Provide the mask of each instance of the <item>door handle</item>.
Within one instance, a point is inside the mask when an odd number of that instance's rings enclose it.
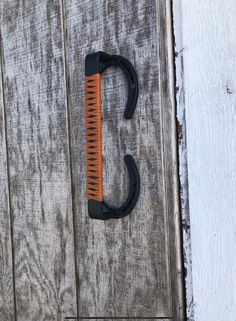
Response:
[[[126,201],[119,208],[114,208],[107,205],[103,199],[103,186],[102,163],[102,116],[101,93],[101,74],[108,66],[117,66],[122,69],[126,77],[128,85],[128,95],[127,102],[124,114],[124,119],[131,119],[135,109],[138,97],[138,78],[133,66],[126,58],[118,55],[109,55],[100,51],[95,53],[87,55],[85,61],[85,105],[86,127],[86,191],[88,203],[88,211],[90,218],[103,220],[112,219],[116,219],[124,217],[130,213],[136,205],[140,191],[140,177],[134,160],[131,155],[125,155],[124,160],[128,171],[129,179],[129,191]]]

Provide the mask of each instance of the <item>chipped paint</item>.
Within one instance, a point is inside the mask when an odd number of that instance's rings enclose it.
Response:
[[[182,17],[180,0],[171,2],[173,3],[173,22],[175,42],[175,60],[176,82],[175,87],[177,115],[177,124],[178,144],[179,168],[180,190],[180,196],[182,219],[183,246],[185,277],[186,312],[188,321],[194,321],[194,302],[193,298],[192,275],[191,243],[191,232],[190,225],[189,206],[188,183],[187,156],[186,128],[185,119],[185,101],[184,80],[183,76],[184,72],[183,62],[184,56],[184,50],[182,40],[181,17]]]

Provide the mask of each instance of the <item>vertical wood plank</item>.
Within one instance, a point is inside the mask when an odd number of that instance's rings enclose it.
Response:
[[[180,256],[177,227],[179,218],[177,197],[174,111],[169,82],[169,73],[170,63],[168,59],[167,32],[167,1],[104,1],[87,1],[65,0],[65,8],[67,44],[68,99],[70,108],[73,180],[76,215],[76,244],[78,283],[79,316],[111,316],[164,317],[171,316],[183,321],[181,289],[182,266],[176,258]],[[126,85],[123,73],[115,68],[108,69],[103,76],[102,90],[103,108],[103,151],[104,187],[105,199],[113,206],[121,204],[127,193],[127,175],[123,161],[124,155],[128,153],[133,155],[137,163],[141,178],[141,193],[137,206],[130,216],[122,220],[101,222],[88,219],[85,195],[85,136],[83,82],[84,72],[84,59],[87,54],[98,50],[124,55],[133,63],[138,73],[140,85],[140,93],[137,108],[132,121],[124,121],[123,116],[126,93]]]
[[[5,0],[1,2],[1,13],[3,52],[3,74],[5,95],[8,144],[11,206],[13,218],[13,231],[15,258],[15,276],[17,321],[63,320],[65,316],[76,314],[75,270],[74,259],[73,225],[69,152],[63,61],[63,48],[61,30],[60,1],[44,1],[30,0],[26,1]]]
[[[1,55],[0,56],[0,320],[12,321],[15,320],[14,290],[14,284],[12,254],[12,244],[11,223],[9,201],[9,189],[8,180],[6,140],[5,125],[4,96],[2,82],[2,59]],[[0,35],[0,55],[2,53],[1,38],[1,33]]]
[[[180,200],[181,192],[179,188],[178,161],[178,149],[176,115],[175,77],[174,58],[174,44],[172,18],[172,1],[156,1],[157,13],[157,29],[160,36],[159,42],[159,51],[158,60],[160,64],[160,84],[159,88],[160,94],[160,107],[162,116],[161,131],[162,129],[163,176],[165,189],[165,193],[164,197],[167,219],[165,228],[167,229],[167,237],[169,264],[170,269],[169,276],[171,280],[171,288],[170,299],[172,302],[172,315],[174,320],[185,320],[185,300],[183,288],[184,276],[183,269],[182,237],[180,207]]]

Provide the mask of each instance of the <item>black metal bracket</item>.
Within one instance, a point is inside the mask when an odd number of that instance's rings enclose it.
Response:
[[[138,97],[138,93],[139,89],[137,75],[133,66],[127,59],[121,56],[117,55],[110,55],[101,51],[93,53],[86,56],[85,63],[85,76],[89,76],[98,73],[102,73],[107,67],[112,66],[117,66],[122,69],[126,77],[128,84],[128,97],[126,106],[124,114],[124,119],[131,119],[133,115],[136,105]]]
[[[140,179],[138,171],[136,165],[132,156],[127,154],[124,159],[128,172],[130,184],[128,197],[122,206],[118,208],[112,208],[103,201],[102,202],[93,200],[88,200],[88,211],[91,218],[104,220],[111,219],[115,219],[122,218],[128,215],[132,211],[136,204],[139,196],[140,190]]]

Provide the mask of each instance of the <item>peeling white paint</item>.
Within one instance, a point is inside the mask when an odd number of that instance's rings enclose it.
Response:
[[[179,163],[180,194],[183,234],[183,244],[185,276],[185,288],[187,321],[194,321],[194,304],[193,300],[192,277],[191,243],[190,234],[189,200],[188,189],[188,179],[187,158],[186,135],[185,112],[185,99],[184,76],[184,51],[182,39],[182,23],[181,0],[173,1],[173,17],[175,56],[176,80],[176,95],[177,113],[178,131]]]
[[[186,224],[191,226],[191,249],[190,245],[190,233],[188,227],[184,233],[185,265],[188,270],[186,281],[188,319],[198,321],[236,321],[236,262],[235,258],[236,248],[236,180],[235,176],[236,152],[236,79],[235,75],[236,65],[236,2],[232,0],[225,1],[215,0],[174,0],[173,5],[175,34],[176,44],[176,73],[178,90],[177,97],[178,120],[182,129],[183,136],[181,140],[179,152],[180,160],[180,174],[182,193],[183,219],[187,219]],[[191,257],[192,259],[192,281],[191,276]]]

